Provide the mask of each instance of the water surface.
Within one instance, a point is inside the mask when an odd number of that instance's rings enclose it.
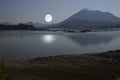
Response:
[[[60,55],[71,54],[81,54],[85,53],[100,52],[111,50],[115,50],[120,49],[120,44],[119,46],[120,40],[120,31],[106,32],[98,32],[80,33],[73,33],[55,32],[49,32],[31,31],[0,31],[0,59],[8,59],[25,58],[31,58],[35,57],[50,56]]]

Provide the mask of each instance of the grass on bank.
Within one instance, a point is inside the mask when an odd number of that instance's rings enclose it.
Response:
[[[4,71],[4,62],[0,61],[0,80],[6,80],[5,72]]]
[[[5,61],[0,62],[0,80],[120,80],[120,49],[118,52],[118,50],[116,51],[112,51],[95,54],[91,54],[73,55],[67,55],[55,56],[45,57],[41,57],[30,59],[11,60]]]

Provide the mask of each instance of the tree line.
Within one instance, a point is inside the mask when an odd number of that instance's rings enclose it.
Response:
[[[21,24],[23,23],[16,25],[10,25],[0,24],[0,30],[35,30],[35,27],[31,25]]]

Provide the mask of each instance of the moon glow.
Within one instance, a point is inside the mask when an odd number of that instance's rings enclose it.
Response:
[[[48,14],[45,16],[45,21],[47,22],[51,22],[53,18],[52,15]]]

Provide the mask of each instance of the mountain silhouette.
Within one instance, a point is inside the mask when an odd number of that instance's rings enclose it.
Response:
[[[97,28],[97,26],[108,26],[113,25],[120,24],[120,18],[116,16],[109,12],[104,12],[96,10],[83,9],[77,13],[73,15],[67,19],[60,23],[59,23],[57,27],[62,28],[66,28],[77,29],[80,28],[78,29],[83,29],[86,28],[84,29],[88,28],[86,29],[90,28],[94,28],[92,27]]]
[[[97,10],[92,10],[84,9],[80,11],[69,18],[70,19],[77,19],[81,20],[94,21],[101,21],[104,22],[102,21],[107,22],[120,22],[120,18],[117,17],[112,14],[113,13],[99,11]]]

